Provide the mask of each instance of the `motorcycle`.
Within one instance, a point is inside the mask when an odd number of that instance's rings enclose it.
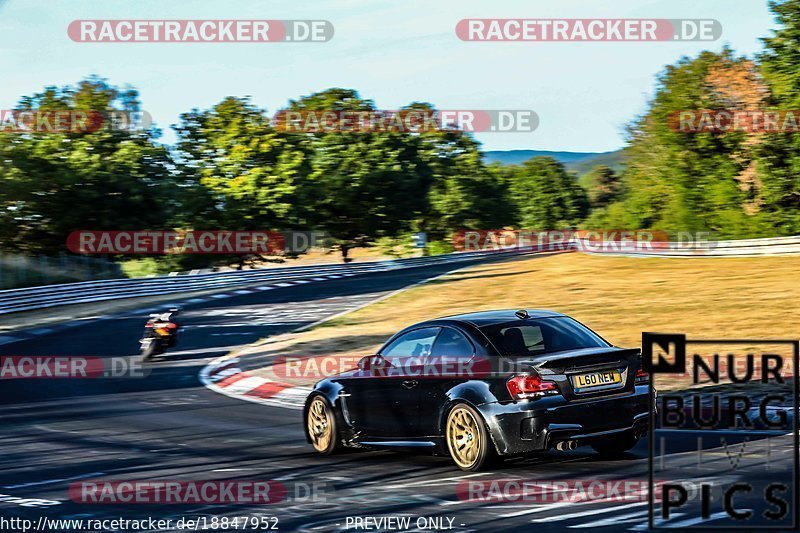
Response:
[[[151,314],[145,326],[144,334],[140,340],[140,350],[143,361],[150,361],[154,356],[162,354],[169,348],[174,347],[178,341],[178,334],[180,330],[180,326],[173,318],[179,314],[180,309],[171,309],[165,313]]]

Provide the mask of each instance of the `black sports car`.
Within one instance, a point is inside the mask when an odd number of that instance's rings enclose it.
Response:
[[[361,358],[356,369],[319,381],[306,401],[304,412],[307,439],[319,453],[330,454],[344,447],[419,449],[450,456],[463,470],[478,470],[494,458],[588,445],[603,453],[618,453],[631,449],[648,429],[648,375],[641,370],[641,350],[617,348],[577,321],[560,313],[540,310],[505,310],[456,315],[415,324],[392,336],[376,355]]]

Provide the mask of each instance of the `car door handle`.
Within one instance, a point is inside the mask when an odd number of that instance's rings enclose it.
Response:
[[[407,389],[412,389],[418,385],[418,381],[414,380],[407,380],[402,382],[402,386]]]

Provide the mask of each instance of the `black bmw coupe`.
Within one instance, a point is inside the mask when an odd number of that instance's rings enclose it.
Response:
[[[376,354],[360,359],[358,368],[318,381],[306,402],[304,411],[306,438],[319,453],[330,454],[344,447],[418,450],[449,455],[462,470],[479,470],[494,459],[549,450],[567,450],[588,444],[605,455],[631,450],[648,429],[648,375],[641,370],[641,350],[617,348],[574,319],[559,313],[541,310],[506,310],[462,314],[418,323],[394,334]]]

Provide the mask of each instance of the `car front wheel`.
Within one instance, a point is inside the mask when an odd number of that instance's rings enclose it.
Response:
[[[308,435],[312,445],[317,452],[327,455],[334,453],[338,447],[338,438],[334,413],[328,403],[324,400],[322,396],[317,395],[310,403],[306,414]]]
[[[471,407],[465,404],[458,404],[449,413],[446,424],[446,439],[450,455],[459,468],[468,471],[477,471],[487,464],[493,456],[494,450],[487,430],[479,413]]]

